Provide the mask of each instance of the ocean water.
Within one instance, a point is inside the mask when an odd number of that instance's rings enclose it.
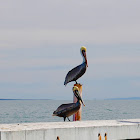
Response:
[[[45,122],[62,122],[63,118],[52,116],[53,111],[57,109],[58,106],[64,103],[69,103],[72,101],[68,101],[44,100],[0,100],[0,124],[7,123],[16,123]],[[82,106],[82,120],[105,120],[124,119],[131,119],[140,118],[140,100],[104,100],[96,101],[92,100],[94,101],[84,101],[84,102],[86,106]],[[72,117],[70,117],[70,120],[72,120]]]

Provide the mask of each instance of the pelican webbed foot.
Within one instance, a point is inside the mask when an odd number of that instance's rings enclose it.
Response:
[[[76,83],[75,84],[83,86],[82,85],[84,84],[79,83],[76,81],[75,80]]]
[[[67,117],[67,118],[69,121],[71,120]]]

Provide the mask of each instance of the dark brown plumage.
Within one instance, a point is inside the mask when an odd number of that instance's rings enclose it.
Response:
[[[79,65],[68,72],[65,78],[64,85],[67,85],[67,83],[74,81],[77,83],[76,79],[77,80],[78,79],[85,73],[88,66],[87,61],[86,53],[86,49],[83,45],[83,47],[81,47],[81,53],[83,57],[83,63],[80,65]]]
[[[70,121],[68,117],[74,114],[80,109],[81,103],[82,102],[83,104],[83,102],[79,93],[79,88],[76,86],[73,87],[73,92],[76,97],[78,101],[75,103],[73,103],[63,104],[58,107],[56,111],[53,112],[53,116],[56,116],[63,117],[65,122],[66,118]]]
[[[66,76],[64,84],[65,85],[70,82],[73,81],[75,81],[77,84],[76,80],[80,78],[86,71],[86,63],[85,62],[80,65],[74,68],[70,71],[68,73]]]

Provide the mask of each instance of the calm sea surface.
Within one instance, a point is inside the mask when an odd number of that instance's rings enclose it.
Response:
[[[72,101],[64,101],[46,100],[1,100],[0,103],[0,123],[17,123],[36,122],[58,122],[63,121],[63,118],[56,117],[52,116],[53,111],[60,105],[64,103],[69,103]],[[82,120],[101,120],[120,119],[131,119],[140,118],[140,100],[103,100],[101,101],[86,101],[84,102],[86,106],[82,108]],[[72,120],[72,117],[70,117],[70,120]]]

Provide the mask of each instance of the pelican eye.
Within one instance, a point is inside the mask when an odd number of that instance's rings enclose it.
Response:
[[[79,90],[75,90],[76,94],[78,91]]]
[[[84,50],[82,50],[83,57],[84,56],[85,56],[86,51]]]
[[[82,49],[82,53],[85,53],[87,51],[83,50]]]

